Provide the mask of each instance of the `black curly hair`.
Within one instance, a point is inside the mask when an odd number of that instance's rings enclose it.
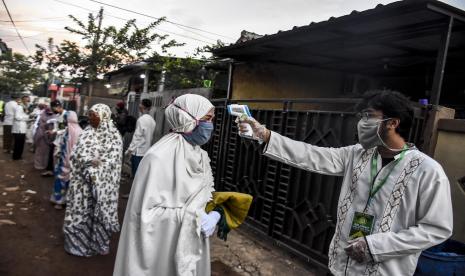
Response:
[[[150,109],[152,106],[152,101],[148,99],[144,99],[141,101],[141,105],[145,107],[146,109]]]
[[[412,128],[414,114],[413,107],[409,99],[403,94],[397,91],[387,90],[369,90],[362,96],[362,100],[356,107],[357,111],[361,111],[368,108],[373,108],[371,109],[382,111],[384,116],[390,118],[397,118],[401,121],[397,129],[396,127],[396,132],[406,140],[409,138],[410,129]]]

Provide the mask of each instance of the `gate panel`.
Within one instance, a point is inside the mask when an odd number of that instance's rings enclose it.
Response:
[[[233,117],[229,116],[223,106],[216,106],[216,121],[214,137],[208,147],[215,172],[216,186],[218,190],[244,192],[254,196],[254,201],[249,214],[248,223],[261,232],[283,242],[307,258],[310,257],[325,265],[327,259],[326,255],[333,232],[338,197],[340,189],[341,178],[316,174],[293,168],[262,156],[264,147],[255,142],[240,137]],[[321,146],[329,146],[338,147],[353,144],[355,140],[355,129],[356,119],[352,113],[310,112],[297,111],[285,112],[281,110],[252,110],[253,116],[269,128],[291,138]],[[222,154],[215,153],[220,147],[222,142]]]
[[[249,220],[251,224],[264,233],[269,234],[270,226],[272,223],[272,214],[274,206],[274,200],[273,195],[275,191],[275,183],[279,166],[278,162],[270,160],[262,155],[263,147],[256,142],[241,138],[237,133],[238,129],[234,121],[235,118],[228,115],[225,121],[227,123],[226,128],[223,133],[225,135],[223,141],[224,145],[222,158],[222,163],[224,163],[221,182],[218,186],[227,191],[236,191],[248,193],[254,196],[254,202],[249,213]],[[265,123],[273,130],[280,131],[282,120],[282,111],[262,111],[252,111],[254,117],[258,120]]]
[[[328,176],[309,172],[282,164],[279,180],[277,182],[278,189],[276,197],[276,211],[274,217],[272,236],[297,251],[302,255],[326,266],[328,248],[333,235],[336,219],[336,209],[342,181],[342,177]],[[353,113],[327,112],[315,112],[288,112],[283,135],[298,141],[303,141],[314,145],[326,147],[340,147],[354,144],[356,140],[356,127],[357,120]]]

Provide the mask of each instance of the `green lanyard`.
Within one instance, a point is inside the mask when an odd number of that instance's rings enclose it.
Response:
[[[370,192],[367,204],[365,208],[365,211],[370,204],[372,199],[375,195],[382,187],[386,182],[388,178],[398,163],[403,159],[408,148],[407,143],[402,149],[399,158],[397,158],[394,162],[394,164],[390,170],[386,175],[381,181],[379,181],[377,185],[375,185],[377,173],[378,161],[378,153],[376,150],[372,157],[371,164],[371,185]]]

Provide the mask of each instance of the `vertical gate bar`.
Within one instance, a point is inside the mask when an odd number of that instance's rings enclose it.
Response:
[[[229,127],[229,115],[227,111],[228,99],[225,99],[223,106],[222,126],[221,127],[220,131],[219,140],[220,145],[217,160],[220,164],[219,167],[217,164],[217,169],[221,171],[216,173],[217,180],[214,181],[218,183],[218,189],[223,190],[224,190],[224,176],[226,164],[225,151],[226,153],[226,144],[228,141],[228,136],[226,135],[228,127]]]
[[[268,235],[272,237],[275,237],[274,231],[275,216],[274,215],[276,210],[277,198],[279,190],[279,186],[281,178],[281,172],[283,165],[281,162],[277,162],[277,167],[274,186],[273,195],[271,214],[271,219],[269,224]],[[287,116],[289,103],[288,101],[284,101],[283,103],[283,107],[281,115],[281,123],[280,127],[279,132],[284,135],[284,131],[286,127],[287,123]]]

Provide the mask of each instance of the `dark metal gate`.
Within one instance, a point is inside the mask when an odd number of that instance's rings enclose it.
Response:
[[[216,108],[215,130],[212,140],[206,147],[210,157],[215,180],[216,189],[220,191],[237,191],[251,194],[255,198],[246,223],[261,233],[270,237],[277,243],[294,252],[313,264],[326,269],[328,248],[334,232],[336,217],[336,211],[342,178],[312,173],[274,161],[262,155],[263,147],[256,143],[238,136],[234,117],[229,116],[225,107],[230,102],[222,100],[215,102]],[[315,145],[329,147],[341,147],[356,143],[356,127],[357,119],[354,112],[328,111],[299,111],[287,110],[293,103],[284,101],[282,110],[251,110],[254,117],[269,128],[295,140],[304,141]],[[423,120],[418,119],[416,123],[422,125]],[[418,128],[412,135],[418,132]]]

